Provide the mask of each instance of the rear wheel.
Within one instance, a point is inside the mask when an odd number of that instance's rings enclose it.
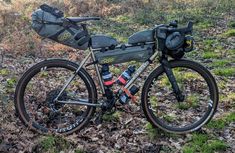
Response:
[[[173,61],[169,62],[179,87],[185,98],[183,102],[178,102],[175,97],[173,90],[169,81],[164,71],[162,66],[160,66],[153,71],[149,76],[146,81],[143,88],[142,95],[142,106],[145,114],[148,120],[153,126],[158,127],[166,131],[174,133],[185,133],[194,131],[198,129],[208,122],[213,116],[216,110],[218,102],[218,89],[215,80],[209,71],[201,65],[195,62],[187,60],[181,60],[177,61]]]
[[[15,105],[17,113],[19,117],[25,124],[27,126],[41,133],[48,133],[48,132],[69,134],[77,130],[79,130],[86,125],[92,116],[96,108],[90,106],[71,104],[63,104],[54,102],[54,100],[61,90],[63,86],[70,76],[74,74],[74,73],[78,67],[78,65],[72,62],[58,59],[48,60],[39,63],[27,70],[19,81],[15,93]],[[65,101],[71,100],[75,101],[81,99],[90,103],[97,103],[97,96],[95,84],[89,75],[82,67],[73,80],[66,89],[61,95],[58,100]]]

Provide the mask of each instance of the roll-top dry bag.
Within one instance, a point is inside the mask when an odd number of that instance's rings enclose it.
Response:
[[[87,31],[83,29],[83,27],[82,26],[72,22],[65,18],[64,17],[63,12],[59,10],[56,8],[51,7],[45,4],[42,4],[39,9],[33,12],[32,17],[32,28],[42,37],[51,39],[59,43],[78,49],[82,49],[84,50],[88,48],[88,44],[90,39],[90,37]]]

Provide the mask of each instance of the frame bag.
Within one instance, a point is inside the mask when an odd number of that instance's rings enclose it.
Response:
[[[80,25],[76,25],[78,24],[72,22],[65,18],[63,12],[59,10],[56,8],[51,7],[45,4],[44,4],[39,7],[41,8],[32,13],[32,28],[41,36],[45,38],[48,38],[62,44],[78,49],[86,50],[88,47],[89,42],[90,38],[87,31]]]
[[[95,52],[95,56],[99,64],[115,64],[127,62],[131,61],[144,62],[150,58],[153,54],[154,53],[153,44],[145,44],[147,45],[131,46],[124,46],[116,47],[115,49],[106,51],[101,51]]]

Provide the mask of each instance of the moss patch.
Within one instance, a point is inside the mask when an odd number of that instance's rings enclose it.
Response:
[[[224,129],[229,123],[230,125],[230,123],[235,121],[235,112],[233,112],[229,114],[222,118],[210,121],[206,126],[207,128],[220,129]]]
[[[86,152],[82,149],[77,149],[73,152],[78,153],[84,153]]]
[[[193,135],[191,141],[183,146],[183,153],[192,153],[199,152],[208,153],[212,153],[218,151],[225,151],[228,146],[226,143],[220,140],[213,138],[206,134],[202,134],[196,133],[194,134]]]
[[[231,37],[235,36],[235,29],[231,29],[227,30],[224,34],[223,32],[222,36],[227,37]]]
[[[216,69],[213,71],[216,75],[225,76],[235,76],[235,68],[230,67],[228,68],[220,68]]]
[[[204,52],[202,56],[204,59],[213,59],[218,58],[221,56],[214,52],[210,52],[206,51],[208,52]]]
[[[67,140],[59,136],[54,136],[50,135],[50,136],[43,137],[39,144],[40,144],[41,148],[42,148],[42,152],[46,152],[53,153],[59,152],[63,150],[64,151],[68,150],[71,145]]]
[[[145,126],[145,128],[148,134],[148,137],[152,140],[157,137],[158,133],[157,129],[154,127],[153,127],[151,123],[147,123]]]
[[[213,61],[210,65],[214,67],[223,67],[229,65],[231,62],[231,60],[223,59],[224,60],[219,60]]]
[[[235,28],[235,21],[230,21],[228,24],[229,27],[231,28]]]
[[[115,113],[111,114],[104,114],[102,117],[103,120],[106,121],[110,122],[113,121],[118,121],[121,116],[121,113],[117,111]]]
[[[0,71],[0,75],[5,76],[6,76],[10,73],[9,70],[5,69],[1,69]]]

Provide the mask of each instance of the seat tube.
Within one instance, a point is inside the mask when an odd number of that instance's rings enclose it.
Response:
[[[99,71],[98,64],[94,64],[95,69],[97,74],[99,83],[101,88],[102,94],[105,94],[105,91],[101,76]],[[89,49],[91,53],[92,61],[95,62],[96,61],[95,56],[93,51],[89,48]]]

